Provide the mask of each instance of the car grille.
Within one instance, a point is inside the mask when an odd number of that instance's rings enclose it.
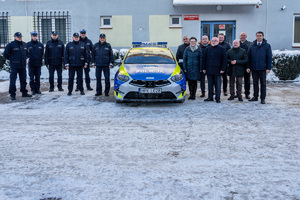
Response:
[[[171,92],[163,92],[159,94],[141,94],[138,92],[129,92],[129,93],[125,95],[124,99],[177,99],[175,95]]]
[[[149,88],[156,87],[160,87],[168,85],[169,85],[172,83],[168,80],[162,80],[152,81],[136,80],[132,80],[129,84],[140,87],[145,87]]]

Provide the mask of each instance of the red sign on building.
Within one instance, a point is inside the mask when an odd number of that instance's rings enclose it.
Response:
[[[219,29],[225,29],[225,24],[221,25],[219,25]]]
[[[184,15],[184,20],[199,20],[199,15]]]

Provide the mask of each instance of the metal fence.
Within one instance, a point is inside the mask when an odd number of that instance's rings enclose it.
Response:
[[[54,12],[50,11],[51,12],[34,12],[33,19],[34,26],[34,30],[38,31],[39,33],[40,41],[44,44],[46,44],[51,38],[51,32],[55,30],[58,34],[59,39],[63,41],[65,44],[69,42],[71,38],[71,18],[68,11],[67,12],[63,11]]]
[[[9,42],[10,23],[10,19],[8,15],[8,12],[1,12],[0,15],[0,48],[4,48]]]

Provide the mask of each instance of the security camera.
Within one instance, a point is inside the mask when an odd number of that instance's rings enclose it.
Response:
[[[281,11],[282,10],[286,9],[286,5],[285,5],[281,7]]]

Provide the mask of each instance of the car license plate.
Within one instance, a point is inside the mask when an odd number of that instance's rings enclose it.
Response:
[[[160,88],[139,88],[139,93],[144,94],[157,94],[162,93],[162,89]]]

